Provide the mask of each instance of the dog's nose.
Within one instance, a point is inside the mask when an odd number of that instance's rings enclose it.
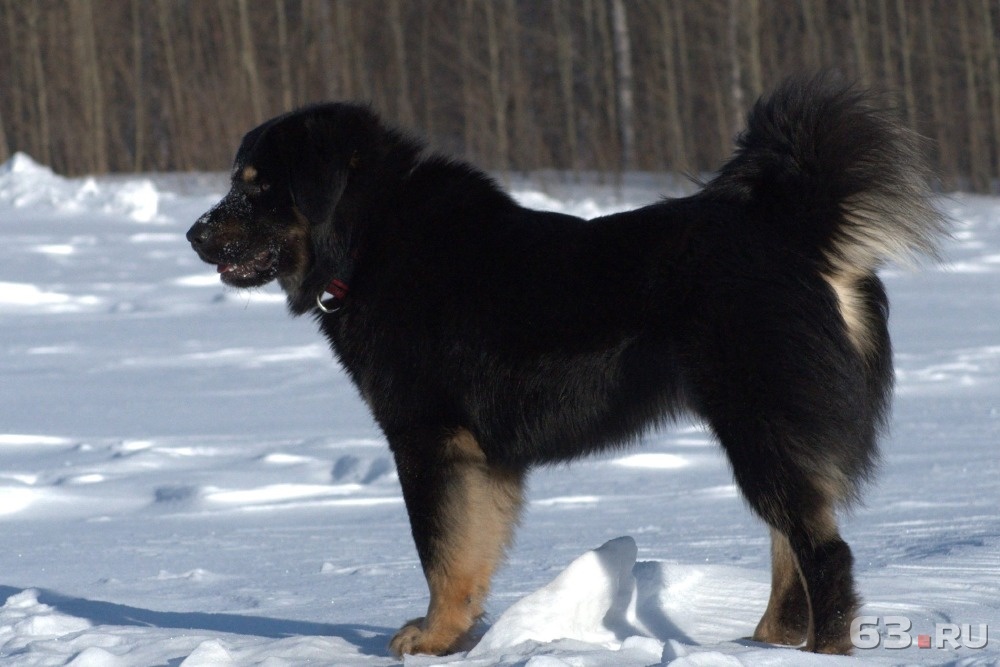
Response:
[[[198,247],[202,245],[208,240],[210,230],[209,225],[201,221],[199,221],[194,223],[187,233],[186,237],[190,244],[195,247]]]

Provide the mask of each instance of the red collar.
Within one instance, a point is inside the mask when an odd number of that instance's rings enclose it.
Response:
[[[335,278],[328,284],[323,293],[316,296],[316,304],[320,311],[327,314],[334,314],[342,308],[347,295],[349,291],[348,285],[341,279]],[[334,297],[324,302],[322,298],[327,292]]]
[[[325,293],[328,293],[334,296],[337,300],[343,301],[346,297],[349,291],[349,286],[343,281],[335,277],[328,285],[325,290]]]

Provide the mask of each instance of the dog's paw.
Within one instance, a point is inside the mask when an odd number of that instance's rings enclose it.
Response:
[[[468,637],[469,631],[451,628],[428,627],[426,619],[422,617],[408,621],[403,625],[390,641],[389,648],[393,655],[399,658],[407,654],[420,654],[443,655],[471,648],[472,640]]]
[[[395,657],[399,658],[406,654],[411,654],[424,652],[417,648],[420,638],[424,632],[423,627],[425,619],[422,617],[409,621],[400,628],[390,641],[389,646],[390,650]]]

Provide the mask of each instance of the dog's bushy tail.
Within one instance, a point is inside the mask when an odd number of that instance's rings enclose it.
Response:
[[[748,115],[747,128],[738,139],[736,153],[706,188],[731,199],[735,197],[752,209],[758,219],[781,227],[780,234],[807,251],[819,251],[830,272],[871,272],[890,259],[907,263],[924,254],[935,258],[938,241],[947,234],[947,222],[934,205],[918,137],[904,126],[878,96],[838,82],[826,75],[811,79],[789,79],[770,96],[760,99]]]

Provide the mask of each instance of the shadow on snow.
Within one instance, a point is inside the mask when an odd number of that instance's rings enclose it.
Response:
[[[360,653],[373,656],[388,656],[387,644],[395,629],[361,624],[329,624],[221,613],[187,612],[164,612],[107,602],[71,597],[43,589],[38,589],[38,601],[64,614],[87,620],[96,625],[139,626],[166,629],[200,630],[277,639],[299,636],[323,636],[338,637],[357,647]],[[4,601],[25,590],[6,586],[0,586],[0,600]]]

